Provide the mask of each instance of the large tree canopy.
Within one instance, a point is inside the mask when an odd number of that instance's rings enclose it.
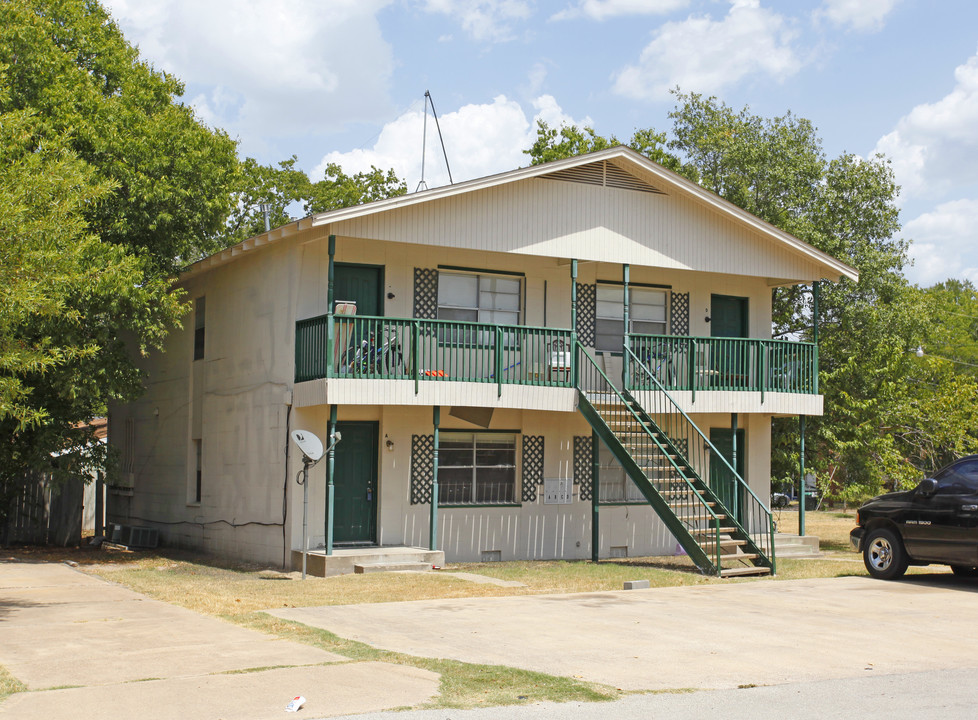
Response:
[[[44,471],[57,477],[80,476],[105,460],[102,445],[95,442],[87,423],[105,412],[109,401],[134,398],[142,385],[130,353],[158,345],[186,310],[171,283],[173,271],[219,245],[237,168],[234,143],[222,133],[205,128],[179,100],[181,84],[144,64],[95,0],[5,0],[0,3],[0,437],[0,529],[11,497],[16,494],[30,471]]]
[[[28,109],[110,188],[100,202],[87,207],[84,216],[92,232],[102,239],[146,254],[151,271],[170,272],[219,248],[222,226],[231,206],[230,188],[237,168],[235,143],[222,132],[205,128],[179,99],[184,89],[180,81],[145,64],[96,0],[6,0],[0,4],[0,112]]]
[[[810,420],[808,464],[832,488],[854,494],[876,491],[886,482],[898,484],[932,468],[941,458],[975,448],[976,406],[957,407],[953,414],[939,409],[973,393],[966,377],[920,362],[910,351],[939,333],[942,317],[936,307],[905,281],[906,244],[893,238],[898,229],[897,188],[888,161],[882,155],[866,159],[847,154],[828,159],[816,130],[808,120],[790,114],[770,119],[759,117],[746,108],[736,111],[717,99],[677,91],[669,135],[649,128],[635,132],[628,145],[733,203],[860,270],[859,282],[823,283],[820,307],[820,388],[826,398],[824,416]],[[592,128],[563,127],[558,130],[540,122],[536,143],[527,151],[534,164],[614,145],[618,140],[601,138]],[[812,340],[812,287],[778,289],[773,296],[774,337]],[[780,478],[798,474],[797,420],[775,420],[773,473]]]

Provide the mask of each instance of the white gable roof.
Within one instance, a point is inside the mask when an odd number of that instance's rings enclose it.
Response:
[[[284,239],[307,229],[318,228],[329,231],[335,226],[433,202],[466,195],[535,178],[562,180],[682,197],[772,243],[772,250],[787,251],[817,266],[826,278],[836,279],[842,276],[856,280],[859,274],[855,269],[793,236],[775,227],[629,148],[620,146],[604,150],[424,191],[317,214],[248,240],[191,266],[189,274],[229,261],[235,256],[268,243]]]

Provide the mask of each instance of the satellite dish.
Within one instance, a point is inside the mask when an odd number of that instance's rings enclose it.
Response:
[[[316,435],[308,431],[302,430],[296,430],[291,433],[292,439],[310,462],[317,462],[322,458],[324,451],[322,443]]]

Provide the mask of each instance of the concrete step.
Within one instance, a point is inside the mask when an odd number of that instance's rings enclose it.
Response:
[[[307,558],[307,574],[323,577],[361,572],[355,569],[357,565],[368,566],[397,565],[401,570],[420,569],[423,564],[427,570],[434,566],[445,566],[444,551],[433,551],[423,548],[396,546],[364,546],[362,547],[335,547],[332,555],[327,556],[322,548],[309,551]],[[292,554],[292,569],[299,569],[302,564],[302,552],[294,550]],[[417,567],[410,568],[402,564],[413,564]]]
[[[380,572],[427,572],[432,570],[432,564],[424,562],[380,562],[376,563],[360,563],[354,564],[354,573],[361,574]]]

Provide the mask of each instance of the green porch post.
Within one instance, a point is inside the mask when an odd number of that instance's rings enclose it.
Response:
[[[736,473],[738,466],[738,446],[737,439],[739,418],[737,413],[731,413],[731,427],[732,431],[731,450],[731,465]],[[735,481],[733,485],[732,507],[730,509],[731,513],[740,521],[743,520],[740,516],[740,503],[739,499],[740,491],[740,483]]]
[[[571,379],[576,388],[578,384],[577,367],[577,333],[576,329],[577,317],[577,292],[578,262],[576,259],[571,259],[571,283],[570,310],[571,316],[570,320],[571,338],[569,350],[571,354]]]
[[[591,500],[592,506],[591,510],[592,520],[591,558],[594,563],[599,562],[600,539],[599,526],[599,483],[600,467],[598,449],[599,439],[597,433],[592,430],[591,459],[591,475],[592,493]]]
[[[433,409],[433,463],[432,492],[430,512],[429,549],[433,551],[438,550],[438,541],[437,537],[438,529],[438,503],[439,489],[438,478],[439,444],[440,407],[436,405]]]
[[[327,484],[326,513],[326,555],[330,557],[333,553],[334,509],[335,448],[334,437],[336,430],[338,408],[335,404],[330,407],[329,431],[327,440],[329,445],[327,468],[328,477]]]
[[[819,332],[820,312],[819,308],[820,302],[820,296],[821,284],[819,280],[813,283],[813,333],[814,355],[814,363],[813,390],[816,395],[819,391],[819,380],[818,359],[819,351],[818,347],[819,341]]]
[[[799,535],[805,536],[806,504],[807,497],[806,494],[805,471],[805,445],[806,423],[806,416],[800,414],[799,419],[800,445],[799,466],[800,470],[799,517]]]
[[[629,316],[630,310],[629,285],[630,265],[626,263],[622,265],[623,288],[623,343],[622,366],[622,388],[627,390],[629,387],[628,379],[629,375],[629,357],[628,353],[629,343]]]
[[[334,264],[336,244],[336,235],[328,235],[328,276],[327,299],[327,343],[326,378],[330,377],[332,373],[335,351],[334,295],[334,273],[335,271]]]

